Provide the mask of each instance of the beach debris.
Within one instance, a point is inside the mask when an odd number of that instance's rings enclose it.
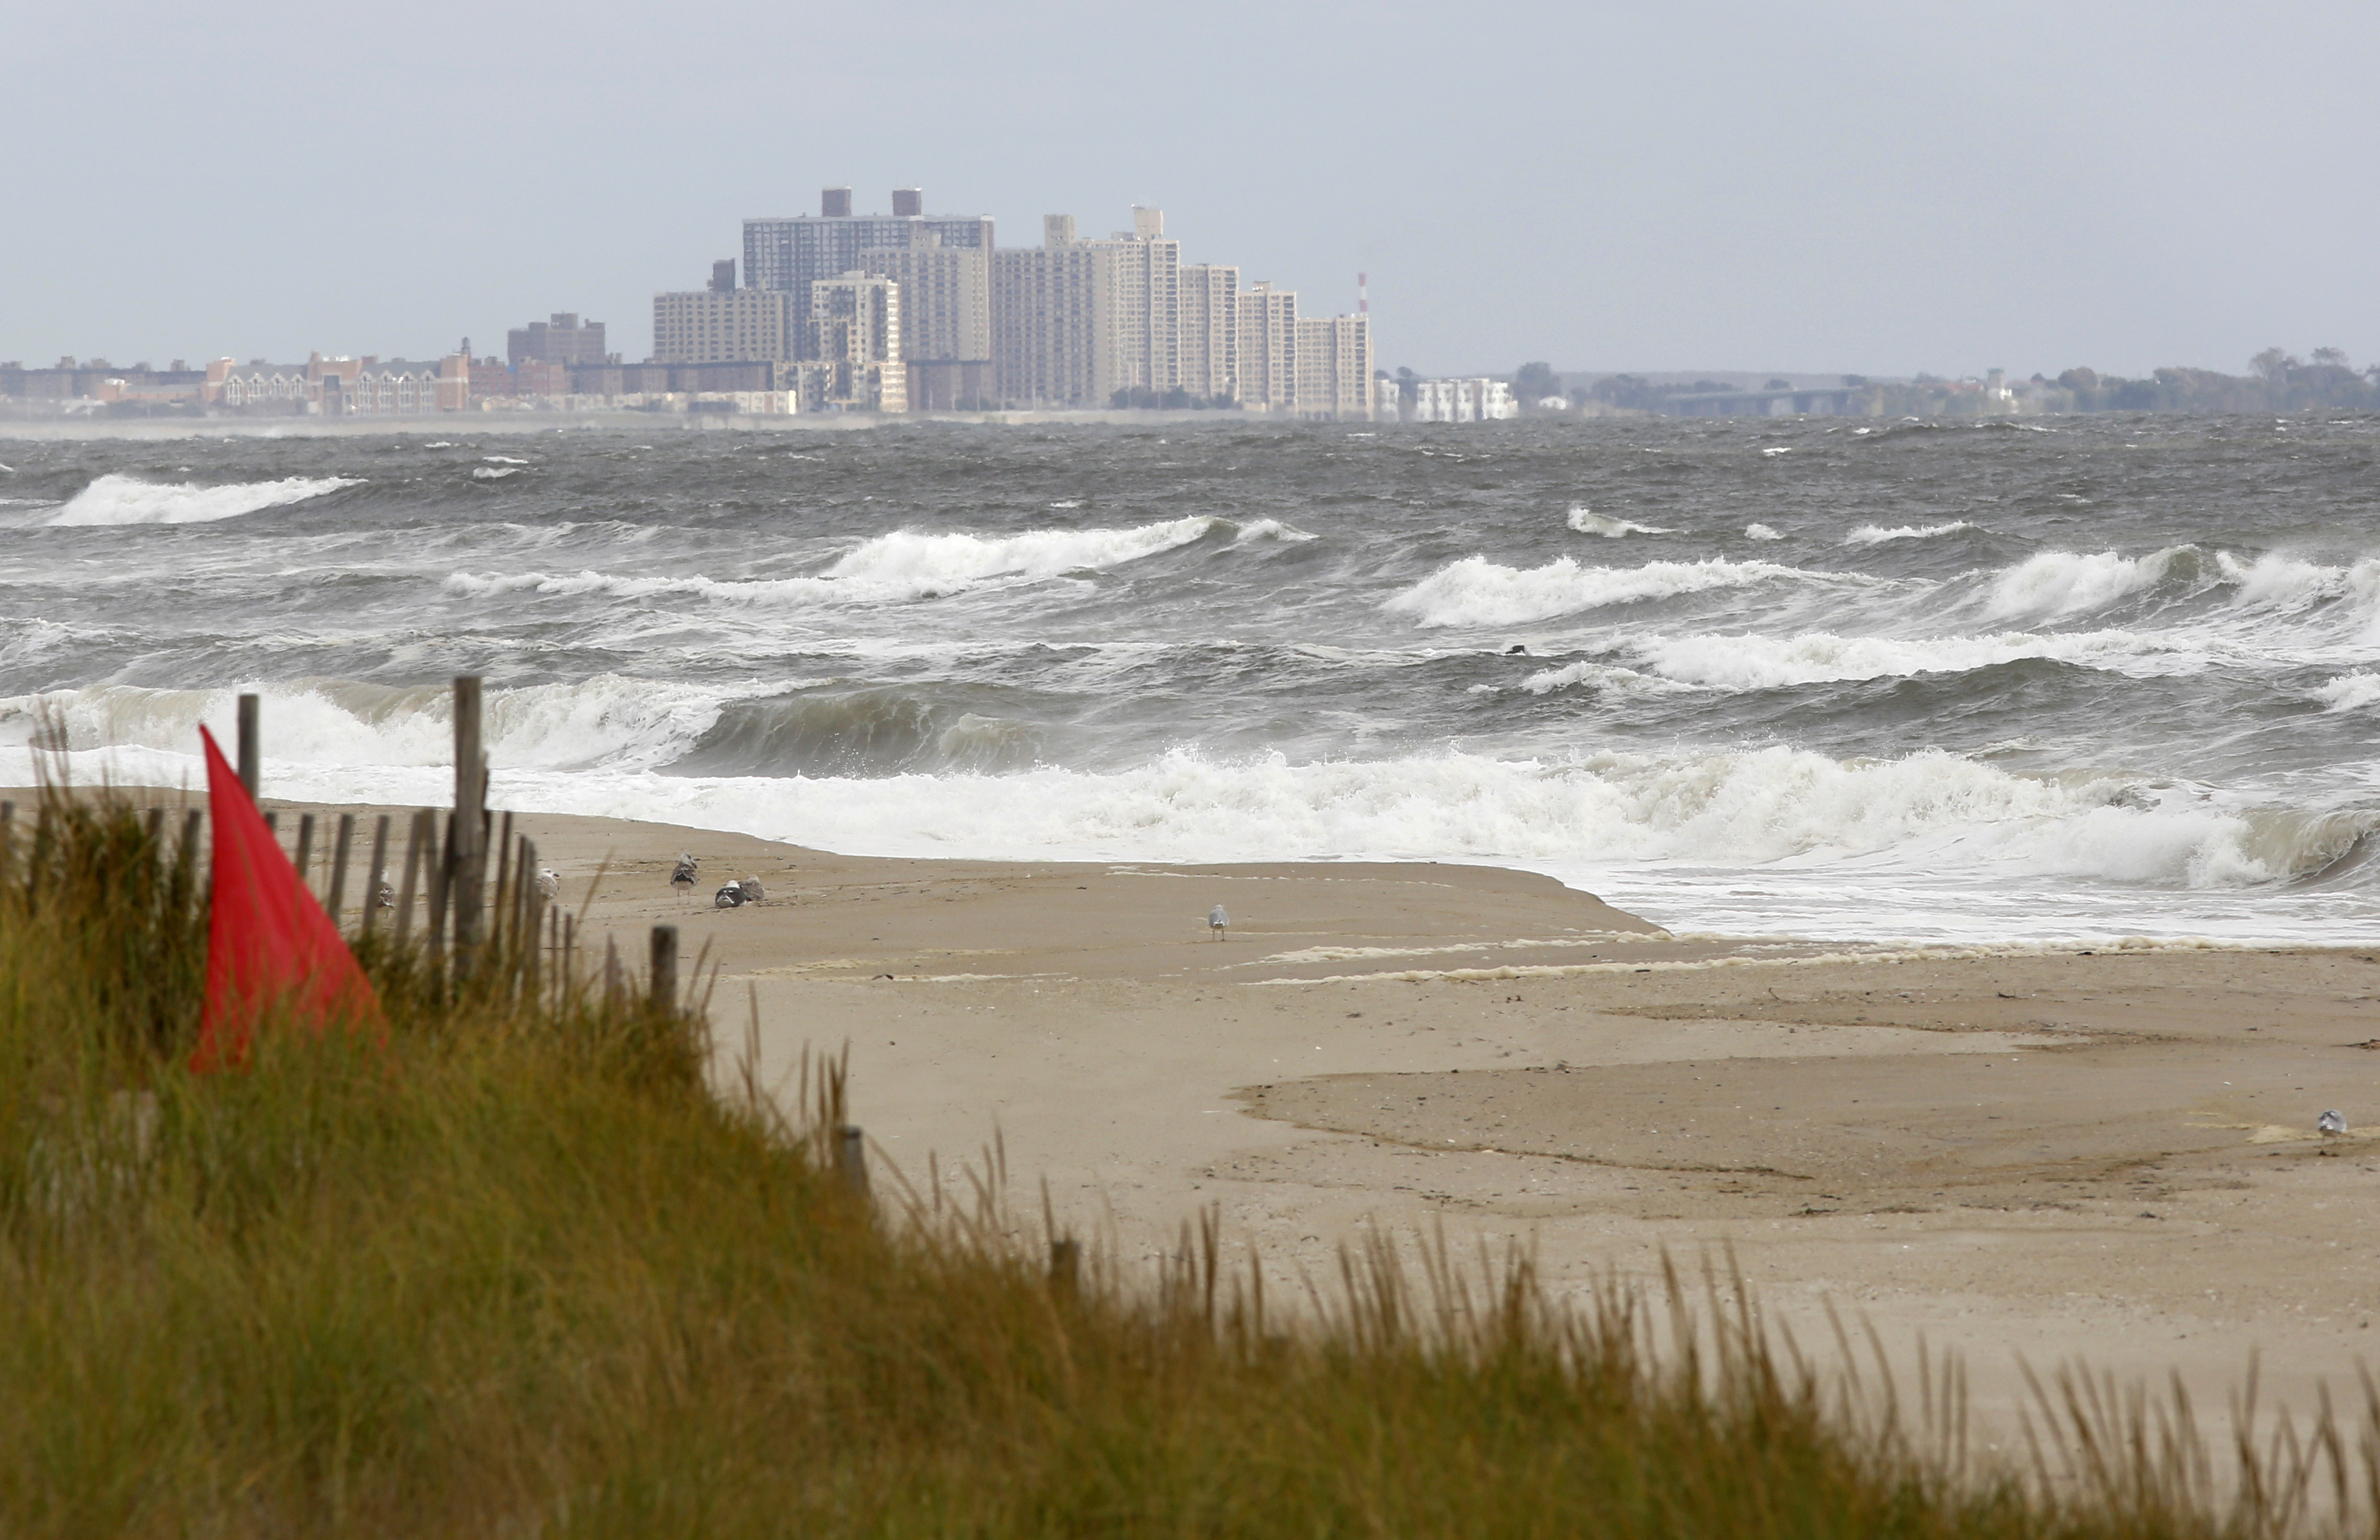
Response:
[[[1214,939],[1220,941],[1225,940],[1230,919],[1224,906],[1219,903],[1212,909],[1208,917],[1208,923]]]
[[[681,853],[676,858],[676,863],[670,880],[672,887],[682,894],[690,892],[696,884],[698,864],[694,856],[687,853]]]
[[[761,884],[756,877],[747,877],[741,879],[737,885],[743,893],[742,902],[748,903],[759,903],[765,897],[765,891]]]
[[[561,880],[557,872],[550,867],[540,869],[535,879],[535,889],[540,900],[551,903],[560,897]]]
[[[747,901],[742,885],[736,882],[731,882],[717,890],[714,898],[714,906],[719,909],[730,909],[740,906]]]
[[[2335,1136],[2343,1134],[2347,1130],[2346,1120],[2340,1111],[2334,1110],[2325,1110],[2316,1120],[2316,1131],[2324,1136]]]

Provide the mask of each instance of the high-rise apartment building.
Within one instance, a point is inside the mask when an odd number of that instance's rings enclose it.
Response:
[[[548,321],[530,322],[527,327],[508,331],[507,362],[516,368],[525,361],[566,364],[600,364],[605,361],[604,323],[598,321],[582,322],[575,313],[560,312],[552,314]]]
[[[913,188],[893,192],[894,214],[853,216],[850,188],[824,188],[819,215],[748,219],[744,222],[744,281],[748,287],[789,294],[795,337],[806,337],[813,285],[861,269],[864,253],[900,250],[929,245],[989,253],[994,249],[993,221],[988,216],[929,216],[923,213],[923,193]]]
[[[1239,292],[1237,302],[1237,378],[1239,404],[1247,410],[1294,411],[1296,405],[1298,379],[1298,333],[1295,293],[1275,290],[1269,282],[1260,281]]]
[[[893,280],[900,294],[902,349],[908,370],[908,406],[912,412],[981,407],[997,398],[993,381],[990,261],[992,253],[978,249],[944,248],[929,231],[922,246],[863,252],[860,270]]]
[[[1108,405],[1121,393],[1128,405],[1167,405],[1180,389],[1180,245],[1164,235],[1161,210],[1135,206],[1133,229],[1097,244],[1110,300],[1111,328]]]
[[[741,361],[783,360],[793,357],[787,295],[769,291],[714,287],[702,290],[656,293],[653,301],[653,361],[663,365]]]
[[[903,249],[863,251],[856,266],[858,271],[891,279],[899,285],[903,355],[909,360],[987,360],[992,356],[989,271],[990,252],[973,249],[946,248],[929,238],[928,243]]]
[[[1238,366],[1238,268],[1195,263],[1180,267],[1179,384],[1193,400],[1211,406],[1226,405],[1236,398]]]
[[[1104,318],[1094,248],[1075,239],[1071,216],[1048,216],[1043,248],[1000,249],[991,254],[994,388],[1002,400],[1023,406],[1066,407],[1102,404],[1099,338]]]
[[[993,253],[994,371],[1002,397],[1021,404],[1067,407],[1159,405],[1182,400],[1180,243],[1164,236],[1161,211],[1136,207],[1134,229],[1102,241],[1079,241],[1072,215],[1046,215],[1042,249]]]
[[[902,354],[902,306],[900,285],[888,278],[857,271],[813,282],[806,326],[808,358],[832,372],[823,386],[823,404],[851,409],[900,412],[907,411],[907,369]]]
[[[1360,314],[1295,321],[1295,412],[1302,418],[1333,420],[1370,420],[1375,415],[1376,392],[1367,318]]]

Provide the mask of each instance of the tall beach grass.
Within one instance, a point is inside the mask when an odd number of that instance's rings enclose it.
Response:
[[[791,1113],[717,1063],[704,1016],[588,978],[528,984],[520,939],[499,943],[463,982],[381,938],[359,952],[385,1002],[387,1038],[268,1029],[244,1073],[189,1073],[204,952],[203,856],[123,801],[49,791],[0,849],[0,1533],[12,1536],[996,1535],[2250,1536],[2368,1523],[2374,1466],[2368,1420],[2205,1452],[2180,1406],[2076,1377],[2044,1386],[2027,1461],[1996,1468],[1969,1458],[1955,1374],[1930,1377],[1912,1407],[1804,1367],[1731,1287],[1674,1280],[1667,1298],[1609,1284],[1581,1305],[1551,1300],[1521,1255],[1459,1264],[1436,1246],[1359,1239],[1315,1298],[1283,1311],[1203,1219],[1156,1277],[1014,1241],[991,1182],[963,1213],[864,1194],[837,1165],[840,1072],[824,1066]]]

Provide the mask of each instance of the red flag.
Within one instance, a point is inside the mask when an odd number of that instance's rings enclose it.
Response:
[[[380,1022],[376,996],[337,928],[308,890],[210,733],[200,727],[207,758],[213,843],[210,931],[205,1000],[192,1069],[202,1073],[246,1063],[255,1025],[265,1013],[283,1007],[319,1028],[340,1021],[354,1026]]]

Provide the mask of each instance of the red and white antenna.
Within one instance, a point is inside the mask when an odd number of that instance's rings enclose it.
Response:
[[[1358,315],[1368,315],[1367,273],[1358,273],[1358,290],[1359,296]]]

